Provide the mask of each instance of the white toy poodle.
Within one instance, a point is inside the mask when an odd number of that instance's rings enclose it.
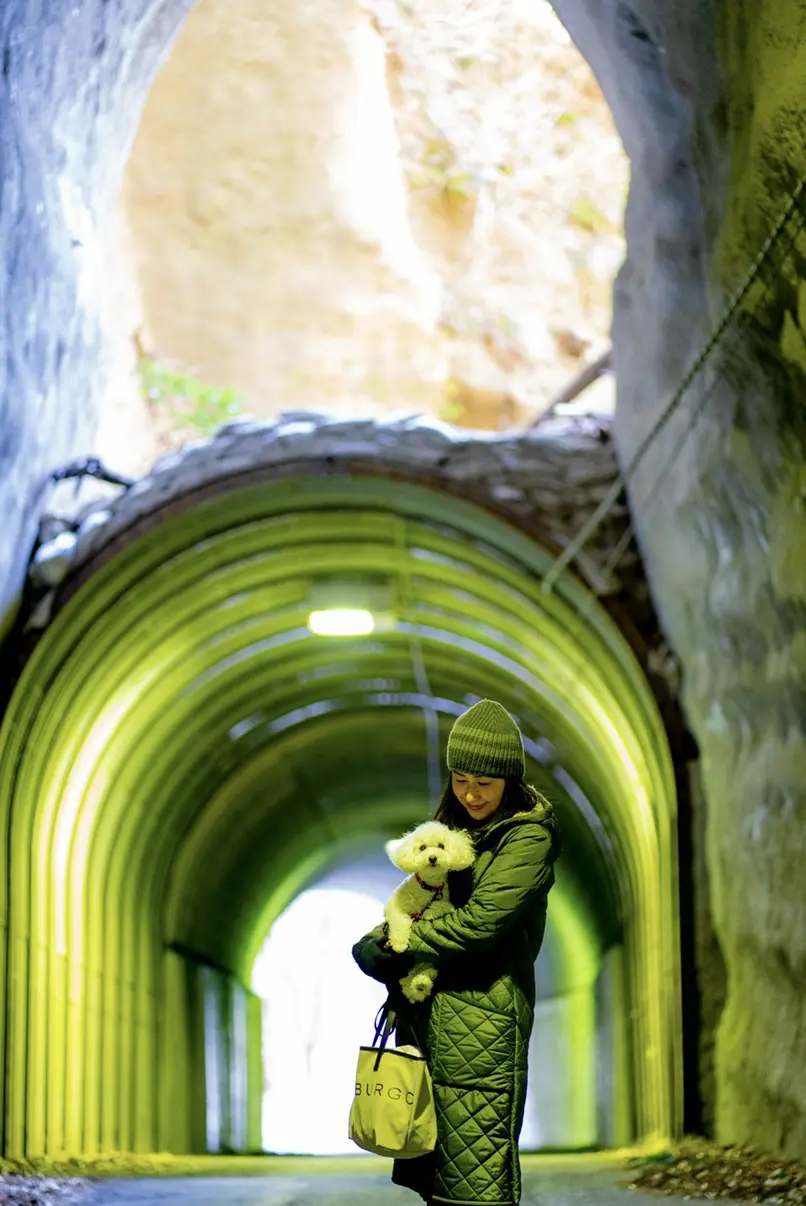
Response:
[[[474,861],[475,852],[470,834],[462,830],[452,830],[440,822],[430,821],[422,824],[402,838],[387,842],[385,849],[393,864],[410,875],[396,890],[385,906],[389,945],[398,953],[406,952],[413,922],[424,917],[432,919],[450,912],[454,907],[450,902],[447,876],[449,871],[468,869]],[[403,993],[410,1002],[425,1000],[432,990],[437,971],[430,964],[418,963],[409,974],[400,981]]]

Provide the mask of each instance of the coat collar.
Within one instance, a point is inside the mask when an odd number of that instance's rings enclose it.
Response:
[[[475,838],[476,851],[486,848],[491,842],[499,839],[505,831],[516,826],[527,825],[535,825],[543,829],[546,834],[553,840],[556,823],[553,808],[549,801],[537,803],[534,809],[518,812],[499,820],[493,819],[488,826],[481,828]]]

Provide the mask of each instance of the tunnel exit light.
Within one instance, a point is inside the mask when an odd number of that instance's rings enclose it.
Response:
[[[374,631],[375,623],[372,613],[363,609],[336,608],[310,612],[308,627],[316,635],[332,637],[369,635]]]

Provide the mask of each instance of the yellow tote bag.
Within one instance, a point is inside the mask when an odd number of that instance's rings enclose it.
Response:
[[[386,1044],[395,1021],[395,1014],[384,1007],[372,1047],[360,1047],[356,1073],[355,1094],[350,1115],[349,1138],[363,1150],[384,1156],[400,1159],[414,1158],[432,1152],[436,1145],[437,1131],[432,1082],[425,1058],[413,1048],[388,1048]]]

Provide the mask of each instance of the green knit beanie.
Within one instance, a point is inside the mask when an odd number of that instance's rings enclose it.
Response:
[[[449,736],[447,751],[447,763],[450,770],[479,776],[524,778],[525,773],[525,759],[521,733],[513,719],[502,705],[494,701],[484,699],[475,704],[457,719]]]

